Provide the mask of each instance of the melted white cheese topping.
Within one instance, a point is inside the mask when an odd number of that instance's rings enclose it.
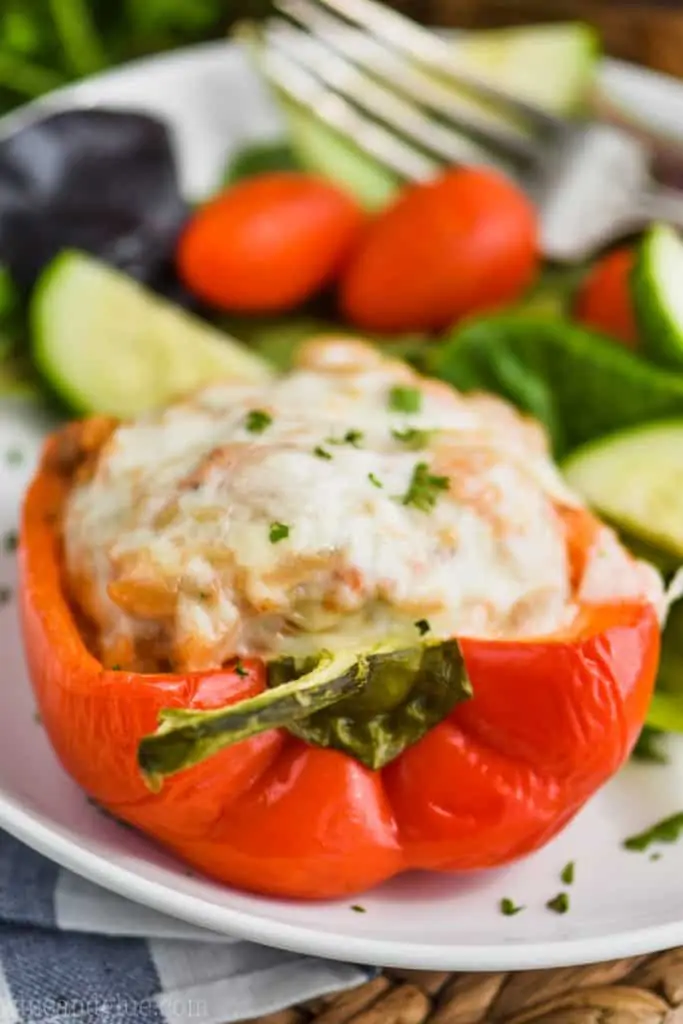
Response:
[[[529,636],[563,627],[574,615],[564,529],[556,506],[576,503],[550,461],[540,429],[497,398],[464,394],[416,376],[404,365],[383,360],[369,346],[341,340],[308,344],[298,371],[266,385],[219,384],[142,421],[119,427],[103,450],[92,479],[74,488],[66,510],[64,528],[67,568],[78,600],[99,629],[104,663],[200,669],[218,666],[233,655],[297,653],[395,638],[414,642],[428,623],[431,635]],[[395,387],[408,388],[407,402],[419,402],[419,411],[402,411]]]

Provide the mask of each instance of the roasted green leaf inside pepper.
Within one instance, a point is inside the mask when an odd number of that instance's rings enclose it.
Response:
[[[139,765],[151,787],[158,788],[162,778],[202,761],[224,748],[272,728],[285,728],[308,743],[343,750],[371,769],[382,768],[449,714],[455,705],[472,694],[457,640],[443,642],[433,641],[404,649],[388,646],[364,653],[324,654],[298,662],[290,658],[270,662],[267,675],[268,689],[259,695],[211,712],[171,708],[162,710],[158,731],[142,740],[138,750]]]

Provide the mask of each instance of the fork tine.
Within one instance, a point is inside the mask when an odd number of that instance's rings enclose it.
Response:
[[[351,104],[337,94],[325,88],[317,78],[283,53],[268,47],[262,59],[262,70],[269,82],[297,104],[314,110],[321,121],[352,142],[356,147],[378,161],[401,178],[411,181],[430,180],[439,170],[440,164],[402,140],[392,132],[388,131],[375,121],[365,117]]]
[[[301,33],[290,29],[286,23],[272,22],[267,38],[269,43],[318,78],[327,87],[344,96],[359,108],[392,128],[397,133],[449,163],[480,163],[500,165],[489,152],[463,136],[425,116],[419,107],[383,86],[313,37],[307,36],[305,48],[301,46]]]
[[[341,15],[344,19],[377,36],[386,44],[394,47],[433,70],[438,68],[439,76],[449,80],[456,86],[472,93],[473,97],[490,102],[513,117],[524,119],[533,130],[546,132],[561,127],[562,123],[558,118],[522,100],[512,97],[466,72],[454,67],[455,58],[453,49],[433,31],[423,28],[407,17],[372,0],[317,0],[323,5]]]
[[[275,0],[274,7],[286,15],[344,58],[370,71],[373,79],[381,79],[389,84],[393,93],[399,91],[412,101],[411,105],[422,104],[453,124],[458,132],[464,132],[487,147],[495,149],[515,160],[529,161],[535,158],[537,147],[535,141],[519,131],[502,126],[484,112],[473,117],[467,113],[467,99],[454,94],[453,89],[430,77],[418,69],[403,56],[372,37],[355,31],[344,21],[327,13],[311,0]],[[371,88],[374,81],[366,79],[364,89]],[[347,73],[351,76],[352,70],[347,67]],[[343,83],[340,79],[337,85],[341,88]]]

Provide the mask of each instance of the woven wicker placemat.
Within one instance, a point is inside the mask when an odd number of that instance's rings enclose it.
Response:
[[[387,970],[374,980],[353,990],[319,999],[259,1018],[256,1024],[669,1024],[683,1024],[683,951],[682,947],[664,953],[581,967],[514,973],[459,973]]]

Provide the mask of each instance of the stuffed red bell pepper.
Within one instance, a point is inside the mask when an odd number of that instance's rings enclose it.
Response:
[[[268,384],[219,383],[135,424],[91,418],[51,437],[25,503],[21,535],[22,618],[30,671],[45,726],[66,769],[102,807],[162,841],[195,867],[227,883],[259,892],[307,898],[356,893],[410,867],[459,872],[506,863],[545,844],[625,761],[643,724],[658,664],[662,587],[656,572],[632,558],[568,490],[551,463],[541,429],[500,400],[484,395],[462,395],[357,342],[328,338],[307,344],[294,373]]]

